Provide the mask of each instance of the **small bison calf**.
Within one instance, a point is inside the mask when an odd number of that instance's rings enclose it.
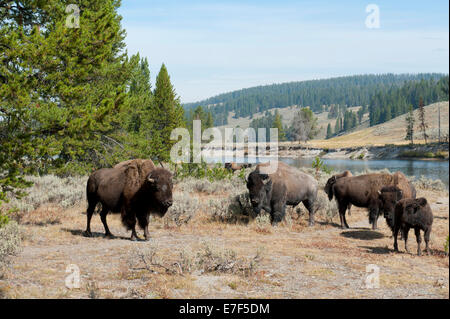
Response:
[[[384,213],[387,223],[393,232],[394,240],[394,249],[398,251],[397,237],[400,230],[401,230],[405,244],[405,250],[409,253],[407,244],[409,229],[414,228],[418,246],[417,251],[418,255],[421,256],[421,250],[420,246],[421,242],[420,230],[424,230],[424,238],[426,246],[426,252],[430,253],[429,245],[429,241],[432,228],[433,216],[431,209],[426,199],[424,198],[410,199],[400,199],[402,195],[401,191],[395,187],[384,187],[380,193],[380,199],[382,200]],[[396,202],[394,207],[391,203]]]

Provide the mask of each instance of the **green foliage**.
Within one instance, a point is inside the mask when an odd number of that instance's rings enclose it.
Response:
[[[245,170],[245,168],[241,168],[239,172],[238,177],[244,182],[246,181]]]
[[[448,100],[448,93],[443,89],[447,80],[448,87],[448,76],[441,75],[433,76],[425,76],[423,75],[404,83],[401,85],[393,85],[383,90],[379,90],[371,97],[369,105],[369,114],[371,126],[385,122],[393,118],[408,112],[411,105],[413,109],[419,108],[420,104],[426,105],[440,101]]]
[[[185,126],[184,119],[184,111],[177,96],[174,88],[171,82],[166,66],[163,64],[156,79],[156,86],[153,95],[154,102],[151,109],[151,122],[145,123],[149,126],[146,130],[152,134],[147,136],[148,138],[147,142],[151,143],[154,153],[155,158],[159,161],[169,161],[170,157],[170,149],[177,141],[170,141],[170,136],[173,129]]]
[[[319,131],[318,124],[318,120],[310,108],[301,108],[295,115],[291,126],[287,131],[287,136],[288,140],[295,141],[301,141],[305,142],[313,138],[317,135]]]
[[[257,134],[259,128],[266,128],[266,141],[270,141],[270,128],[278,128],[278,141],[286,141],[286,134],[285,129],[282,124],[282,118],[277,109],[273,115],[272,112],[266,111],[263,117],[256,119],[252,120],[249,126],[254,129]]]
[[[331,125],[332,124],[328,123],[327,128],[326,139],[328,139],[332,137],[333,136],[332,127],[331,129]]]
[[[447,256],[449,253],[449,235],[447,235],[446,240],[446,242],[444,244],[444,251]]]
[[[409,107],[409,112],[405,119],[406,121],[406,133],[405,140],[409,140],[413,145],[414,139],[414,126],[415,120],[413,110],[413,108],[411,104]]]
[[[358,106],[364,106],[369,105],[374,95],[378,93],[384,95],[391,90],[404,86],[405,82],[409,83],[432,79],[436,81],[442,78],[444,74],[428,73],[424,74],[398,74],[362,75],[339,77],[328,79],[285,83],[254,87],[218,95],[199,102],[184,104],[186,110],[202,105],[212,105],[211,110],[215,117],[215,125],[227,125],[228,112],[234,112],[236,117],[246,117],[258,112],[263,112],[272,108],[280,108],[295,105],[302,107],[310,107],[312,111],[317,112],[322,110],[323,105]],[[449,100],[442,97],[444,95],[439,92],[440,98],[430,94],[431,100],[425,99],[428,104],[437,100]],[[330,110],[334,112],[329,118],[333,118],[338,115],[337,110]],[[408,89],[409,93],[415,93]],[[373,107],[379,107],[374,103]]]
[[[10,219],[8,215],[1,213],[0,214],[0,228],[4,227],[6,225],[10,222]]]
[[[182,180],[188,177],[192,177],[198,179],[207,178],[210,182],[219,180],[230,179],[233,177],[233,173],[226,169],[219,163],[215,164],[213,167],[209,167],[205,161],[201,163],[183,163],[179,166],[177,166],[174,176],[175,180]]]
[[[322,171],[326,173],[326,174],[330,174],[332,171],[332,169],[326,166],[322,160],[321,160],[317,155],[312,163],[312,168],[314,168],[316,172],[316,178],[318,178],[319,171]]]
[[[126,91],[130,63],[124,51],[124,33],[120,24],[121,17],[117,13],[119,1],[83,1],[80,5],[80,28],[67,28],[66,23],[66,1],[32,0],[20,2],[0,2],[0,97],[0,145],[0,201],[5,199],[5,193],[14,193],[30,184],[22,178],[25,174],[54,172],[63,175],[90,171],[94,167],[109,165],[116,146],[110,139],[109,135],[121,120],[120,113],[126,104]]]

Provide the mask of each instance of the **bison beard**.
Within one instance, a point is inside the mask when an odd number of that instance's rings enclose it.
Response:
[[[91,237],[90,222],[91,218],[96,206],[99,202],[102,204],[101,219],[105,229],[105,237],[113,237],[107,225],[106,217],[109,212],[116,213],[121,213],[122,224],[128,229],[132,231],[131,240],[138,239],[135,228],[136,220],[144,232],[145,240],[149,239],[148,224],[149,214],[155,214],[161,217],[166,213],[168,209],[172,204],[172,192],[173,186],[171,173],[163,168],[152,168],[153,162],[142,160],[134,160],[121,163],[110,169],[106,168],[95,171],[89,178],[87,185],[87,196],[88,202],[86,235]]]

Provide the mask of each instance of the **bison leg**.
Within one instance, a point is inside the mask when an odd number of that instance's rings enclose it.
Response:
[[[405,243],[405,248],[406,252],[410,253],[408,247],[407,243],[408,239],[408,235],[410,228],[406,226],[402,229],[403,236]]]
[[[420,228],[416,227],[415,228],[415,233],[417,244],[418,245],[417,248],[417,252],[418,256],[421,256],[421,241]]]
[[[103,224],[105,231],[105,237],[110,238],[114,238],[114,237],[110,231],[108,225],[107,226],[107,221],[106,217],[109,211],[107,208],[103,208],[100,214],[101,220]]]
[[[90,225],[92,216],[93,214],[97,203],[91,202],[89,202],[86,215],[87,215],[87,225],[86,230],[84,233],[85,236],[90,237],[92,236]]]
[[[369,223],[373,224],[372,225],[372,229],[375,230],[377,229],[377,222],[379,215],[379,211],[377,207],[369,207]]]
[[[399,229],[398,225],[394,225],[394,234],[393,232],[394,240],[394,249],[397,253],[398,251],[398,246],[397,239],[400,228]]]
[[[309,214],[309,226],[313,226],[314,224],[314,216],[315,212],[314,207],[314,203],[312,201],[308,200],[304,200],[303,203],[307,210],[308,210]]]
[[[349,228],[348,224],[347,223],[345,218],[345,214],[347,207],[348,203],[338,202],[339,213],[340,217],[341,227],[343,229]]]
[[[426,249],[427,254],[430,254],[430,250],[429,245],[430,235],[432,226],[430,226],[426,228],[424,234],[424,238],[426,246],[425,251]]]
[[[137,215],[139,225],[144,231],[144,236],[146,241],[148,241],[150,239],[150,235],[148,229],[148,220],[149,216],[147,214],[143,215],[139,215],[138,213],[138,217]]]
[[[286,206],[283,202],[283,204],[274,204],[272,208],[272,212],[271,216],[272,222],[272,226],[277,226],[278,223],[281,222],[284,217],[285,213]]]

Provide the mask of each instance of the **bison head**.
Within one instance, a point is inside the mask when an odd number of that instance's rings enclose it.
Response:
[[[250,201],[254,211],[258,215],[263,207],[268,207],[267,203],[269,202],[268,194],[272,188],[272,182],[268,174],[264,174],[254,171],[248,176],[247,183],[247,187],[249,191]]]
[[[403,195],[402,190],[395,186],[386,186],[379,190],[378,192],[380,204],[380,211],[382,211],[387,222],[390,227],[393,226],[395,206],[397,202],[401,199]]]
[[[332,187],[336,181],[336,176],[331,176],[333,177],[329,178],[324,188],[325,193],[327,194],[330,201],[333,199],[333,192]]]
[[[156,205],[158,206],[160,215],[163,215],[173,203],[172,195],[173,185],[172,178],[172,174],[167,170],[163,168],[155,168],[147,177],[146,182],[151,192]]]

